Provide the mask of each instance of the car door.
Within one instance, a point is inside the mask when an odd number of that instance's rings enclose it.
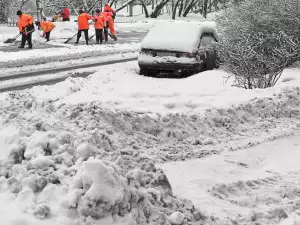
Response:
[[[200,44],[199,45],[199,49],[200,55],[203,61],[203,62],[207,68],[208,69],[212,69],[216,67],[216,63],[217,57],[215,46],[216,46],[216,40],[213,35],[214,34],[208,33],[203,33],[201,36]]]

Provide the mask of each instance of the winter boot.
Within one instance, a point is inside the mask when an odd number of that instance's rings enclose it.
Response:
[[[86,41],[86,45],[88,45],[88,41]]]
[[[26,48],[28,49],[32,49],[32,45],[31,45]]]
[[[24,47],[24,45],[21,45],[17,47],[23,49]]]

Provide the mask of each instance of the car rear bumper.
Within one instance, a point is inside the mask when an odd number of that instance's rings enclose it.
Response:
[[[199,62],[194,58],[186,58],[182,60],[180,58],[169,61],[168,60],[164,60],[164,58],[147,56],[140,55],[138,59],[138,64],[140,68],[148,69],[163,70],[175,71],[182,70],[197,71],[201,67],[201,63]]]
[[[148,69],[163,70],[173,71],[184,70],[195,71],[199,70],[200,66],[199,64],[176,64],[172,63],[168,64],[152,64],[146,63],[148,64],[143,63],[139,63],[139,67],[142,68]]]

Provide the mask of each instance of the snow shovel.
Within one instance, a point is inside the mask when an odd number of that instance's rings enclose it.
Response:
[[[3,42],[6,43],[12,43],[16,41],[16,39],[23,33],[19,33],[19,34],[14,37],[15,38],[10,38]]]
[[[74,38],[77,34],[76,32],[76,34],[66,40],[64,43],[67,43]]]
[[[24,30],[13,38],[11,38],[7,39],[4,43],[14,43],[12,42],[16,41],[17,38],[22,35],[22,34],[25,30],[24,28]],[[35,29],[32,29],[32,30],[27,33],[31,33],[35,31]]]
[[[77,34],[78,33],[75,34],[71,37],[67,39],[64,43],[67,43],[74,38]],[[88,24],[91,25],[93,23],[91,22]]]
[[[92,40],[95,35],[96,34],[92,35],[89,39],[89,41]]]

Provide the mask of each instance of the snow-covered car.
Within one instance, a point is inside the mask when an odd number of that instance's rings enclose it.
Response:
[[[216,50],[215,45],[218,40],[218,38],[214,22],[210,21],[205,21],[200,23],[190,22],[168,22],[159,24],[152,28],[143,40],[141,44],[141,50],[138,58],[138,62],[140,69],[140,74],[154,76],[161,72],[200,72],[209,69],[217,68],[218,67]]]

